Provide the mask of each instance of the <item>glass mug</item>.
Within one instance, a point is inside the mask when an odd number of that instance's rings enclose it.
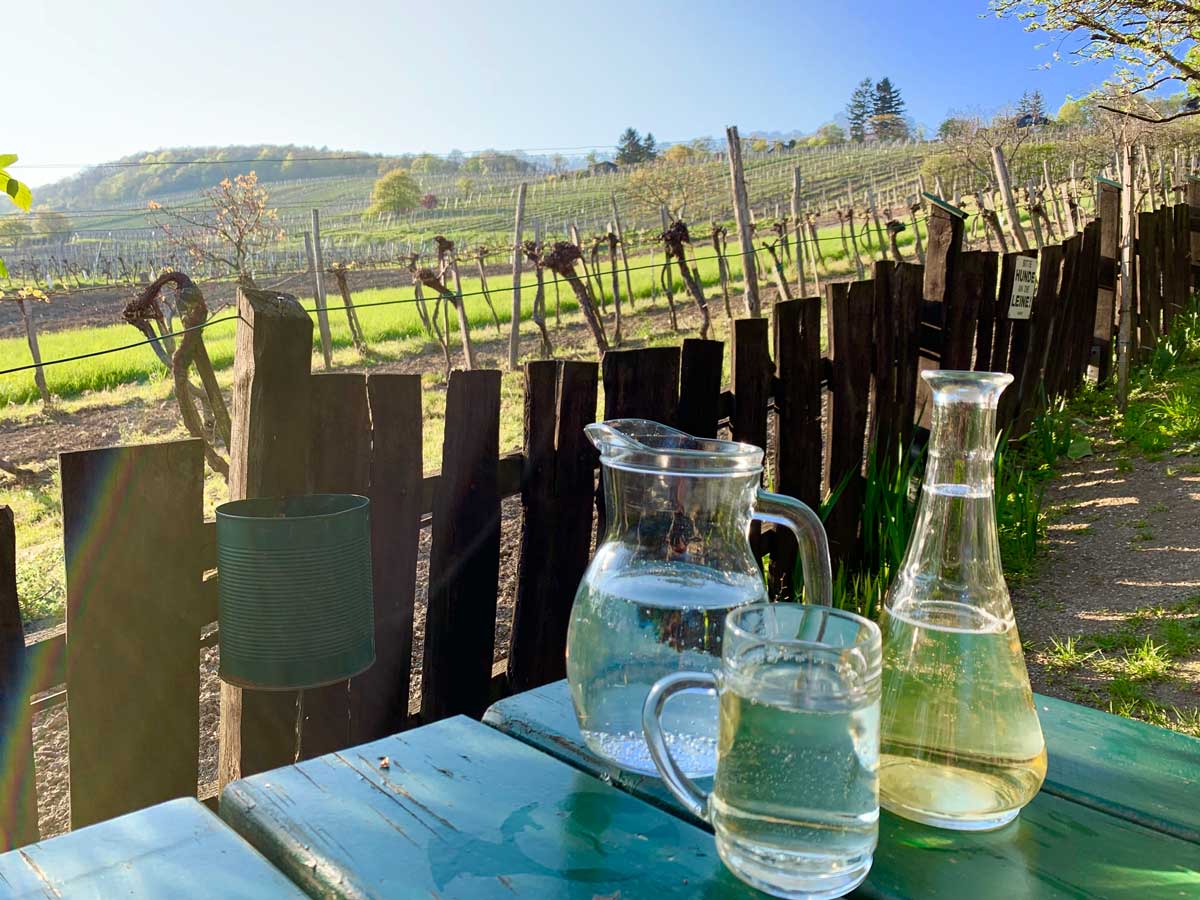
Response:
[[[719,855],[736,877],[777,897],[811,900],[840,897],[866,879],[878,838],[878,781],[880,742],[881,633],[878,625],[853,613],[822,606],[787,603],[755,603],[728,612],[725,622],[721,666],[717,674],[682,672],[663,677],[651,688],[643,709],[643,725],[650,752],[667,786],[689,812],[713,825]],[[719,696],[717,767],[711,795],[702,794],[674,760],[664,739],[661,718],[668,699],[682,691],[702,691]]]

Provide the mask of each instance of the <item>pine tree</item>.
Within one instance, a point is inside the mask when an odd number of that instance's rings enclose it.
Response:
[[[639,132],[630,126],[621,134],[618,140],[616,162],[620,164],[634,164],[642,161],[644,152]]]
[[[658,154],[655,137],[648,131],[641,143],[641,148],[642,156],[640,161],[649,161],[655,159]]]
[[[908,127],[903,117],[905,105],[900,92],[891,82],[889,78],[885,77],[875,84],[872,107],[871,122],[872,133],[881,140],[901,140],[908,137]]]
[[[1024,92],[1018,104],[1018,115],[1030,117],[1030,124],[1035,124],[1047,117],[1044,98],[1038,90],[1031,92]]]
[[[849,134],[852,141],[861,143],[865,140],[868,123],[871,117],[874,92],[874,83],[867,78],[860,82],[852,94],[846,109],[846,113],[849,125]]]

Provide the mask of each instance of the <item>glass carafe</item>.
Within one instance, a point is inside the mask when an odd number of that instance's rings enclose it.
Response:
[[[719,667],[725,614],[733,608],[767,599],[763,575],[747,540],[752,518],[788,526],[797,536],[808,602],[829,604],[831,592],[830,559],[825,533],[817,514],[797,500],[760,489],[763,450],[748,444],[698,438],[648,420],[626,419],[588,425],[587,434],[600,453],[608,527],[577,590],[567,640],[567,675],[582,734],[590,750],[612,765],[651,775],[658,774],[642,733],[641,708],[649,689],[659,678],[677,671],[713,672]],[[716,706],[712,696],[695,693],[680,696],[663,717],[664,736],[682,770],[691,777],[714,773],[716,761]]]
[[[913,532],[902,565],[885,601],[882,746],[880,777],[880,805],[898,815],[938,827],[963,830],[987,830],[1011,821],[1038,791],[1046,773],[1046,752],[1002,568],[995,519],[993,472],[996,409],[999,396],[1013,378],[1006,374],[931,370],[922,374],[934,394],[927,464]]]

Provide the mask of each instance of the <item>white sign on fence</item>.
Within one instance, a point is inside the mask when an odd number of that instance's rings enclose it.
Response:
[[[1008,311],[1008,319],[1030,319],[1032,301],[1037,287],[1037,273],[1038,263],[1036,258],[1025,256],[1018,256],[1015,261],[1015,268],[1013,286]]]

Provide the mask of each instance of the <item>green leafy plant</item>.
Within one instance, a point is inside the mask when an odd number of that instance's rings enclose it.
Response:
[[[29,187],[12,176],[5,170],[19,159],[16,154],[0,154],[0,187],[3,191],[17,207],[26,212],[30,210],[32,202],[32,196]],[[8,273],[2,258],[0,259],[0,277],[8,278]]]

